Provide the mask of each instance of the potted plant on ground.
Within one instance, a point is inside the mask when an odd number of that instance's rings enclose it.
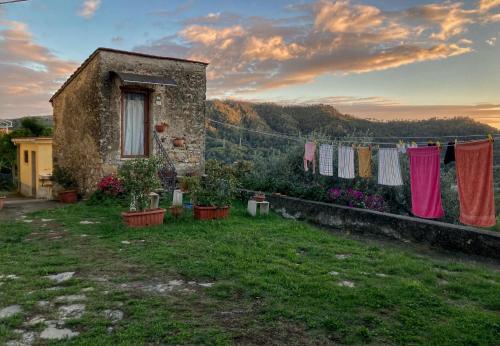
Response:
[[[58,192],[58,198],[60,202],[65,203],[76,203],[78,199],[78,192],[76,188],[77,184],[75,180],[71,174],[66,168],[60,167],[55,167],[52,174],[52,180],[62,187],[64,189]]]
[[[126,225],[132,227],[138,227],[163,224],[165,209],[160,208],[154,209],[149,209],[150,205],[150,193],[160,186],[160,184],[157,173],[158,167],[158,160],[155,158],[149,158],[147,159],[136,159],[125,162],[119,169],[119,176],[130,199],[130,207],[128,212],[123,212],[122,217]]]
[[[228,216],[231,202],[235,197],[237,185],[237,180],[231,167],[216,161],[208,161],[206,165],[206,175],[200,179],[198,184],[190,188],[191,199],[194,204],[194,215],[195,219],[203,220],[223,218]]]

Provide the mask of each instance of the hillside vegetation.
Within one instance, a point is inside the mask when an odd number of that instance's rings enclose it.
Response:
[[[499,131],[489,126],[475,121],[466,117],[460,117],[445,119],[434,118],[416,121],[402,120],[383,122],[374,121],[343,114],[330,105],[286,106],[270,103],[254,103],[238,101],[229,101],[213,100],[207,102],[207,118],[241,127],[258,131],[283,133],[296,137],[307,137],[313,135],[317,138],[330,138],[355,136],[378,137],[407,137],[412,136],[425,137],[436,140],[443,136],[466,135],[474,134],[485,135]],[[267,136],[230,127],[215,123],[209,122],[207,133],[209,137],[207,141],[209,158],[223,159],[227,161],[237,159],[250,159],[256,155],[260,156],[285,150],[294,142],[277,137]],[[500,149],[496,143],[496,163],[500,164]],[[386,139],[381,138],[376,141],[389,142],[398,142],[397,138]]]

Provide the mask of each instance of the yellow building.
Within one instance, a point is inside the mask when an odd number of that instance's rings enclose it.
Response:
[[[52,158],[52,138],[46,137],[30,137],[28,138],[16,138],[12,140],[17,147],[18,185],[18,191],[23,195],[29,197],[51,199],[52,195],[52,183],[50,179],[52,174],[53,167]]]

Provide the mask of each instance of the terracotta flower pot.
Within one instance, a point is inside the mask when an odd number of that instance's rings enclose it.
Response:
[[[6,198],[5,196],[0,196],[0,210],[2,210],[4,206]]]
[[[168,128],[168,124],[164,123],[158,123],[160,124],[156,124],[155,127],[156,132],[161,133],[162,133]]]
[[[140,212],[122,212],[122,218],[125,224],[129,227],[141,227],[148,226],[159,225],[163,224],[164,215],[166,210],[161,208],[157,208],[159,209],[147,210]]]
[[[175,138],[173,141],[174,147],[183,147],[185,144],[185,139],[183,138]]]
[[[77,191],[75,190],[65,190],[67,191],[62,191],[58,193],[59,200],[60,202],[69,204],[76,203],[78,198]]]
[[[253,197],[254,200],[258,202],[264,202],[266,197],[264,193],[256,193]]]
[[[229,206],[224,207],[220,208],[216,207],[198,206],[195,205],[193,209],[194,211],[194,218],[198,220],[208,220],[224,218],[228,217],[229,213]]]
[[[183,213],[183,207],[181,206],[171,206],[169,209],[172,216],[172,217],[177,218]]]

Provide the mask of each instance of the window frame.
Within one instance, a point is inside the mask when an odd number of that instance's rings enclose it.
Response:
[[[120,144],[120,150],[121,158],[127,159],[130,158],[145,158],[150,156],[150,116],[149,111],[150,93],[151,93],[149,89],[141,88],[125,87],[121,87],[121,104],[120,121],[121,125]],[[129,93],[143,94],[144,96],[144,155],[124,155],[124,146],[125,134],[124,127],[125,99],[125,94]]]
[[[23,161],[25,164],[29,164],[29,150],[23,150]]]

